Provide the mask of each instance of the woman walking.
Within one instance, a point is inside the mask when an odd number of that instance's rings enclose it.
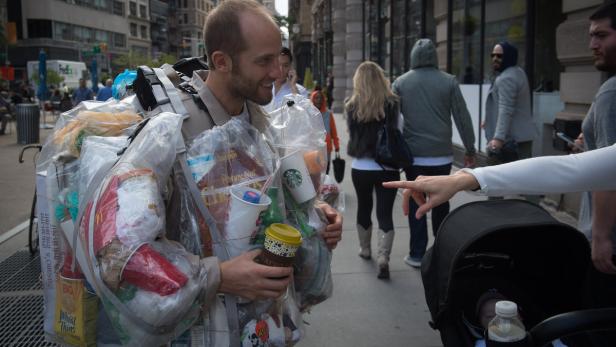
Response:
[[[354,158],[352,162],[352,181],[357,195],[358,207],[356,220],[360,246],[359,256],[365,259],[371,259],[371,245],[372,223],[373,191],[376,191],[376,211],[379,229],[377,233],[377,252],[378,278],[383,279],[389,278],[389,259],[394,238],[394,233],[392,213],[396,192],[382,187],[382,183],[391,180],[397,180],[400,176],[398,170],[382,166],[374,161],[378,130],[384,126],[386,117],[395,117],[400,124],[399,105],[398,97],[392,92],[389,82],[380,67],[372,62],[364,62],[358,66],[353,79],[354,89],[352,95],[345,103],[345,110],[350,138],[348,143],[347,154]],[[385,109],[397,110],[391,114],[386,114]],[[385,107],[390,104],[395,107]]]

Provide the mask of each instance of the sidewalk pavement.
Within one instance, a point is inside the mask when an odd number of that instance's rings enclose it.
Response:
[[[17,139],[16,122],[11,123],[12,133],[0,136],[0,239],[2,234],[29,219],[30,212],[35,186],[35,169],[33,157],[37,150],[32,149],[25,152],[23,165],[18,162],[18,157],[23,145],[17,143]],[[42,144],[51,130],[47,129],[40,129],[40,140]]]

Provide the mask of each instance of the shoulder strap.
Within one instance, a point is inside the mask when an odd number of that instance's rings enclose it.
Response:
[[[230,256],[227,248],[223,242],[221,234],[213,217],[204,203],[197,186],[190,174],[190,170],[187,165],[187,161],[186,152],[183,152],[178,155],[182,171],[193,199],[209,228],[214,245],[214,254],[222,261],[230,260]],[[225,294],[225,306],[227,313],[227,317],[230,333],[230,346],[241,346],[240,336],[239,317],[237,305],[237,297],[233,295]]]

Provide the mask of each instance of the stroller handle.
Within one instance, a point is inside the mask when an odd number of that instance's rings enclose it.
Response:
[[[533,346],[543,346],[556,339],[567,336],[587,331],[615,329],[616,325],[616,308],[607,308],[603,309],[594,309],[569,312],[561,314],[548,318],[531,329],[529,333],[533,342]]]

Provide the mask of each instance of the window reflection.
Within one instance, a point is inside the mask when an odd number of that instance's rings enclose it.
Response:
[[[495,44],[502,41],[507,41],[514,45],[518,50],[518,65],[525,68],[526,46],[526,25],[525,21],[526,11],[526,0],[490,0],[486,2],[485,35],[485,43],[484,50],[485,54],[484,63],[484,75],[486,80],[494,76],[489,56]]]
[[[479,73],[481,49],[480,45],[481,39],[481,33],[480,29],[481,21],[481,0],[453,0],[452,23],[452,29],[451,48],[452,50],[451,73],[457,77],[460,83],[467,84],[479,83],[480,79],[480,73]]]

